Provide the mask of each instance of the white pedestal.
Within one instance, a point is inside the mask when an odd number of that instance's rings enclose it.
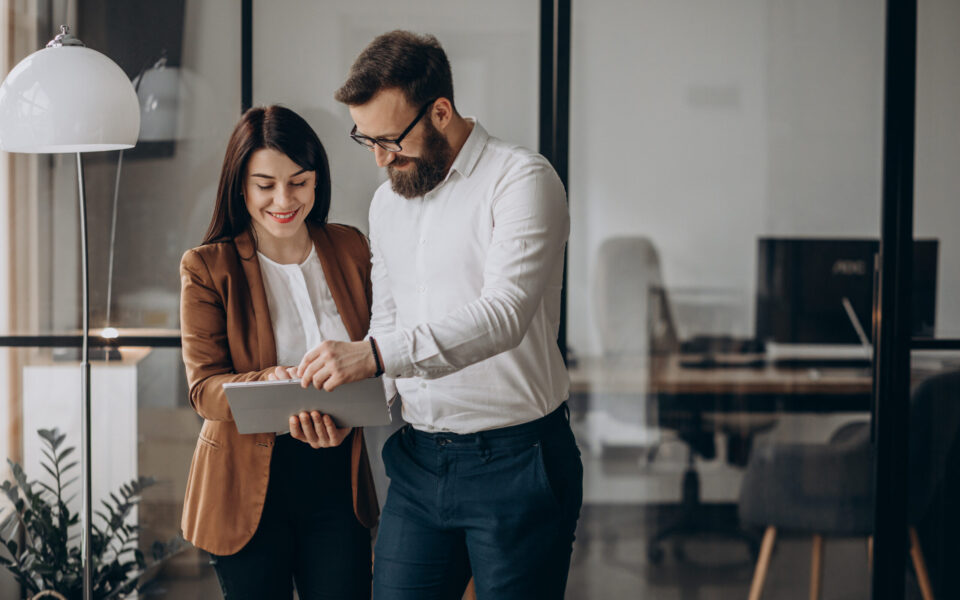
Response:
[[[92,498],[94,511],[104,511],[102,501],[117,493],[121,485],[137,478],[137,364],[143,353],[117,362],[96,362],[91,364],[91,384]],[[23,370],[23,466],[29,478],[52,483],[52,478],[40,464],[46,460],[41,451],[47,445],[36,433],[38,429],[58,429],[67,435],[61,448],[72,446],[76,449],[67,462],[81,461],[81,404],[80,365],[77,361],[26,366]],[[77,479],[63,496],[76,495],[68,504],[70,512],[79,513],[82,509],[81,480]],[[79,464],[68,473],[66,480],[82,475]],[[127,521],[132,524],[138,523],[135,509]],[[99,518],[94,515],[94,523],[99,523]]]

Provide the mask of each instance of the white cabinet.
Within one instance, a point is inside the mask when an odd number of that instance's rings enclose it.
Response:
[[[138,477],[137,434],[137,406],[138,364],[147,354],[148,350],[125,352],[121,361],[91,362],[91,392],[92,488],[93,510],[103,510],[101,502],[127,482]],[[75,446],[75,452],[69,457],[70,461],[81,460],[81,436],[80,431],[82,394],[80,382],[80,362],[53,362],[46,364],[34,364],[23,368],[22,390],[23,394],[23,466],[29,478],[50,482],[50,476],[40,465],[45,460],[41,450],[47,445],[37,434],[37,430],[57,428],[67,434],[63,446]],[[76,495],[68,504],[71,512],[81,512],[80,480],[76,480],[65,496]],[[79,464],[67,477],[81,476]],[[137,523],[135,511],[130,518],[130,523]]]

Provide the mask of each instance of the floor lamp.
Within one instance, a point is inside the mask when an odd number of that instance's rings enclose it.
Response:
[[[83,600],[92,600],[91,535],[92,516],[91,479],[89,320],[89,290],[86,207],[81,153],[124,149],[135,146],[139,134],[140,120],[139,102],[131,82],[121,68],[103,54],[85,47],[82,42],[70,34],[67,26],[61,26],[60,33],[45,48],[33,53],[14,67],[0,86],[0,149],[8,152],[29,153],[75,153],[78,177],[82,291],[81,416],[82,519],[81,548],[83,571]]]

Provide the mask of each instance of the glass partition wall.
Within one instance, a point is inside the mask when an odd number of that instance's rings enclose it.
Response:
[[[908,493],[906,498],[908,534],[922,566],[908,570],[904,598],[951,598],[960,594],[960,588],[951,574],[957,557],[954,541],[960,529],[953,507],[959,498],[955,474],[960,442],[957,413],[960,408],[960,323],[954,298],[960,289],[960,269],[957,264],[960,241],[956,226],[960,213],[956,192],[959,182],[957,166],[960,162],[960,142],[949,131],[956,128],[960,118],[956,109],[960,100],[960,78],[947,57],[956,56],[960,48],[960,8],[955,3],[938,0],[922,0],[917,6],[916,124],[914,236],[918,238],[934,238],[940,240],[940,261],[937,280],[937,322],[932,334],[914,340],[911,361],[912,372],[909,411],[909,441],[906,462],[909,473]]]
[[[136,150],[85,156],[91,247],[92,327],[115,327],[132,344],[95,356],[94,423],[127,433],[95,448],[95,496],[134,476],[154,477],[135,516],[144,552],[177,536],[188,467],[201,422],[189,405],[178,344],[179,257],[200,241],[211,214],[224,147],[243,104],[283,103],[303,115],[319,134],[330,157],[333,185],[331,220],[367,230],[368,201],[385,176],[347,135],[353,122],[332,96],[357,53],[380,32],[402,28],[436,34],[451,59],[460,113],[478,118],[493,135],[547,153],[566,177],[571,219],[563,336],[571,378],[570,411],[585,465],[584,499],[567,591],[567,598],[792,598],[819,591],[822,598],[870,597],[875,495],[872,408],[876,267],[882,207],[886,4],[879,0],[850,2],[767,0],[746,3],[572,2],[415,3],[393,7],[377,2],[126,2],[81,0],[12,7],[11,65],[46,41],[61,20],[137,79],[147,120]],[[949,462],[954,453],[952,372],[959,370],[960,313],[954,308],[956,203],[955,77],[960,15],[947,0],[920,4],[918,33],[916,210],[911,331],[927,341],[913,352],[909,463],[925,465],[912,473],[908,533],[923,561],[905,557],[907,597],[951,596],[948,577],[951,549]],[[33,473],[41,469],[39,428],[58,427],[79,444],[76,349],[62,346],[78,332],[80,302],[75,173],[71,156],[7,157],[2,170],[10,216],[4,313],[7,453]],[[147,594],[172,598],[217,598],[220,590],[206,554],[182,546],[153,573]],[[381,500],[387,484],[378,451],[390,430],[366,432]],[[0,597],[12,589],[0,575]]]
[[[585,502],[569,593],[581,598],[791,598],[812,587],[827,597],[869,597],[868,539],[873,525],[872,461],[870,452],[871,332],[875,257],[879,244],[883,147],[884,3],[774,0],[748,3],[578,2],[572,3],[569,197],[573,225],[568,251],[568,338],[574,406],[586,473]]]
[[[366,151],[348,138],[352,123],[346,108],[332,99],[356,55],[377,34],[400,27],[436,34],[453,62],[458,110],[479,119],[497,137],[533,148],[537,145],[539,4],[535,2],[452,3],[420,2],[391,8],[379,2],[264,2],[248,0],[234,3],[81,0],[43,3],[18,17],[30,34],[18,31],[16,41],[24,50],[11,65],[47,42],[58,23],[66,22],[86,45],[112,57],[138,85],[143,110],[141,139],[133,151],[84,156],[90,234],[91,320],[95,335],[105,326],[119,329],[121,349],[95,354],[93,418],[98,427],[124,426],[126,441],[94,442],[94,497],[134,474],[156,478],[133,519],[141,526],[141,548],[149,559],[153,541],[165,542],[178,534],[184,487],[201,420],[190,407],[178,348],[179,260],[185,250],[199,244],[210,221],[224,149],[244,103],[263,105],[281,103],[303,115],[324,142],[331,164],[333,193],[330,221],[354,225],[366,233],[368,205],[383,176]],[[32,474],[41,471],[42,443],[35,430],[57,426],[69,435],[64,444],[79,444],[79,416],[53,408],[79,406],[79,389],[65,373],[76,371],[76,348],[51,347],[78,333],[80,308],[75,159],[70,156],[10,157],[26,193],[8,197],[18,220],[10,228],[18,245],[8,292],[25,318],[12,318],[0,333],[13,346],[46,345],[10,350],[8,407],[17,439],[3,440]],[[187,546],[148,574],[154,579],[145,592],[158,598],[218,598],[219,586],[206,554]],[[378,488],[387,487],[377,450],[390,431],[367,432]],[[96,461],[102,450],[127,462]],[[41,383],[54,376],[61,383],[54,393]],[[21,11],[21,3],[9,2],[10,12]]]
[[[63,22],[88,47],[104,53],[121,67],[137,89],[141,107],[141,134],[134,150],[83,155],[89,239],[91,325],[94,341],[91,351],[93,511],[108,513],[103,501],[112,504],[111,493],[122,500],[121,485],[141,477],[153,479],[125,521],[139,527],[139,548],[144,554],[156,593],[182,599],[187,588],[199,598],[217,597],[219,586],[209,575],[209,556],[178,542],[186,476],[202,421],[189,405],[179,346],[179,259],[186,249],[198,244],[210,220],[225,144],[240,113],[241,65],[240,4],[180,0],[172,2],[0,2],[10,26],[3,29],[3,46],[16,49],[7,68],[48,42]],[[2,407],[8,422],[2,437],[7,456],[22,464],[29,478],[48,484],[46,451],[51,450],[37,431],[57,428],[64,436],[60,450],[80,445],[79,331],[81,306],[76,158],[71,155],[3,155],[9,179],[3,184],[4,244],[11,265],[0,286],[10,306],[0,327],[5,352]],[[63,496],[74,515],[81,509],[78,480],[65,488]],[[119,348],[102,349],[100,333],[105,327],[117,328]],[[3,572],[0,576],[0,598],[20,597]],[[167,555],[155,563],[154,552],[162,544]],[[103,528],[106,523],[95,515],[93,525]],[[66,479],[80,474],[75,467]]]

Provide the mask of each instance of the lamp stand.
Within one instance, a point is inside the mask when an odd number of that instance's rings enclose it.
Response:
[[[80,237],[81,249],[82,325],[81,378],[82,399],[81,404],[81,444],[82,448],[81,467],[82,474],[81,559],[83,574],[83,600],[93,600],[92,595],[93,574],[91,561],[92,503],[91,403],[90,367],[89,358],[89,284],[86,209],[82,156],[80,152],[76,153],[78,181]]]

